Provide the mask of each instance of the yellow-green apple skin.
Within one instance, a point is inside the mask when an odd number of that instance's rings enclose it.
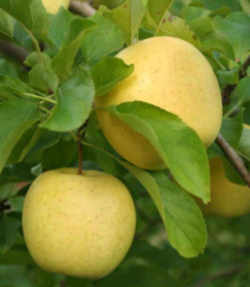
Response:
[[[96,102],[98,119],[105,136],[116,151],[127,160],[139,167],[149,169],[157,169],[162,167],[162,162],[157,153],[148,141],[141,135],[135,132],[129,127],[106,111],[102,109],[108,106],[117,105],[125,102],[140,101],[150,103],[177,115],[189,126],[195,130],[207,147],[215,140],[220,128],[222,119],[222,103],[220,90],[216,76],[207,60],[196,47],[185,41],[177,38],[163,36],[165,37],[153,37],[139,42],[121,51],[117,56],[123,60],[128,64],[134,64],[135,71],[126,79],[116,86],[110,94],[98,98]]]
[[[226,217],[233,217],[240,216],[246,214],[250,212],[250,190],[247,186],[236,184],[230,181],[226,177],[222,159],[218,158],[214,158],[210,160],[211,184],[211,201],[206,205],[202,205],[204,212],[208,214],[213,214]]]
[[[47,11],[47,12],[52,14],[56,14],[61,6],[63,6],[66,10],[69,6],[70,2],[70,0],[42,0],[43,4]]]
[[[29,251],[35,262],[42,268],[48,271],[73,276],[94,279],[102,278],[114,270],[124,258],[131,245],[135,233],[136,217],[134,204],[131,196],[124,184],[114,177],[105,173],[97,171],[84,171],[82,175],[77,174],[77,169],[60,169],[46,172],[39,176],[32,184],[25,198],[22,222],[25,241]]]

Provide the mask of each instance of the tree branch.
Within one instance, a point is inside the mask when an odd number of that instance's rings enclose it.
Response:
[[[250,56],[248,56],[248,57],[242,66],[240,73],[240,77],[242,78],[246,76],[248,67],[250,66]]]
[[[1,40],[0,41],[0,52],[1,52],[11,57],[16,59],[16,60],[22,64],[23,64],[25,60],[29,54],[29,52],[22,47],[19,46],[9,41]]]
[[[89,17],[94,15],[96,11],[88,2],[82,2],[73,0],[72,2],[71,0],[70,7],[71,11],[72,11],[85,17]]]
[[[240,156],[237,153],[224,138],[221,134],[219,134],[216,140],[217,143],[221,148],[227,157],[240,174],[242,178],[247,184],[250,188],[250,174],[245,166],[244,162]]]

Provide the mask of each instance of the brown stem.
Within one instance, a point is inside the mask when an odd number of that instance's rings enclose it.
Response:
[[[29,54],[29,52],[22,47],[19,46],[11,42],[3,40],[0,40],[0,52],[1,52],[13,58],[14,58],[22,64],[23,64],[25,60]]]
[[[237,153],[224,138],[221,134],[219,134],[216,140],[217,143],[221,148],[230,161],[237,170],[241,176],[242,178],[247,184],[250,188],[250,174],[245,166],[244,162],[240,156]]]
[[[72,11],[85,17],[89,17],[94,15],[96,11],[88,2],[82,2],[73,0],[72,2],[71,0],[70,7],[71,11]]]
[[[60,287],[66,287],[65,280],[61,280],[60,285]]]
[[[226,86],[222,92],[222,94],[223,106],[231,104],[230,103],[230,99],[231,95],[234,90],[236,86],[234,85],[230,85]]]

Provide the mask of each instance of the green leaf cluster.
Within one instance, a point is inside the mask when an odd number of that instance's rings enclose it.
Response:
[[[196,133],[181,121],[176,115],[146,103],[140,102],[127,103],[109,108],[111,113],[148,139],[161,156],[165,169],[157,172],[142,170],[124,161],[112,148],[103,135],[96,119],[95,111],[95,97],[104,97],[120,82],[132,74],[134,67],[115,57],[120,50],[145,38],[156,36],[171,36],[181,38],[195,45],[209,60],[220,82],[224,105],[224,114],[221,134],[240,155],[249,169],[250,165],[250,121],[250,72],[249,68],[250,46],[249,0],[222,0],[218,1],[202,0],[97,0],[93,2],[98,11],[92,17],[82,17],[62,8],[54,15],[48,15],[41,0],[0,0],[0,287],[59,286],[64,282],[65,286],[93,286],[91,282],[45,273],[35,266],[25,247],[21,230],[21,216],[23,200],[30,183],[43,171],[68,166],[76,166],[78,161],[77,144],[80,135],[83,146],[83,166],[87,169],[101,169],[121,179],[129,188],[137,206],[138,222],[135,244],[123,264],[109,277],[97,282],[96,286],[104,287],[109,285],[130,286],[164,286],[179,287],[194,286],[203,280],[207,286],[248,286],[250,260],[243,256],[250,234],[246,227],[250,216],[243,217],[242,221],[208,218],[206,222],[194,196],[206,203],[210,200],[209,157],[220,156],[225,160],[227,177],[233,182],[245,184],[215,142],[207,151]],[[241,267],[235,277],[225,285],[220,279],[211,285],[217,270],[230,269],[233,262]],[[11,57],[11,53],[6,53],[6,42],[8,52],[14,47],[17,58]],[[227,254],[221,254],[229,245]],[[26,60],[20,63],[20,56]],[[240,253],[235,258],[235,250]]]

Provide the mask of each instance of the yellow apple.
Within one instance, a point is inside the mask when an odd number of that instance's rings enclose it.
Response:
[[[125,256],[132,242],[135,232],[136,218],[134,204],[130,194],[124,184],[114,177],[105,173],[97,171],[84,171],[82,175],[77,174],[77,169],[59,169],[46,172],[39,176],[32,184],[25,198],[22,221],[24,236],[28,249],[36,263],[45,270],[72,276],[96,279],[106,276],[115,269]]]
[[[218,158],[214,158],[210,160],[211,180],[211,201],[206,205],[202,205],[203,210],[204,208],[205,213],[218,215],[226,217],[230,217],[239,216],[246,214],[250,212],[250,190],[247,186],[236,184],[230,181],[226,177],[223,164],[222,159]]]
[[[47,11],[48,12],[52,14],[56,14],[60,7],[63,6],[64,6],[66,10],[69,6],[70,2],[70,0],[42,0],[43,4]]]
[[[220,89],[215,75],[207,59],[201,54],[197,48],[185,41],[177,38],[163,36],[165,37],[154,37],[139,42],[121,51],[117,56],[122,59],[128,64],[134,64],[135,70],[133,74],[116,86],[110,94],[98,98],[96,102],[98,119],[105,136],[116,151],[127,160],[139,167],[149,169],[157,169],[162,167],[162,162],[154,148],[151,145],[143,136],[133,130],[121,121],[102,109],[112,105],[118,105],[125,102],[142,101],[150,103],[177,115],[189,126],[195,130],[206,146],[210,145],[216,137],[220,129],[222,117],[222,103]]]

